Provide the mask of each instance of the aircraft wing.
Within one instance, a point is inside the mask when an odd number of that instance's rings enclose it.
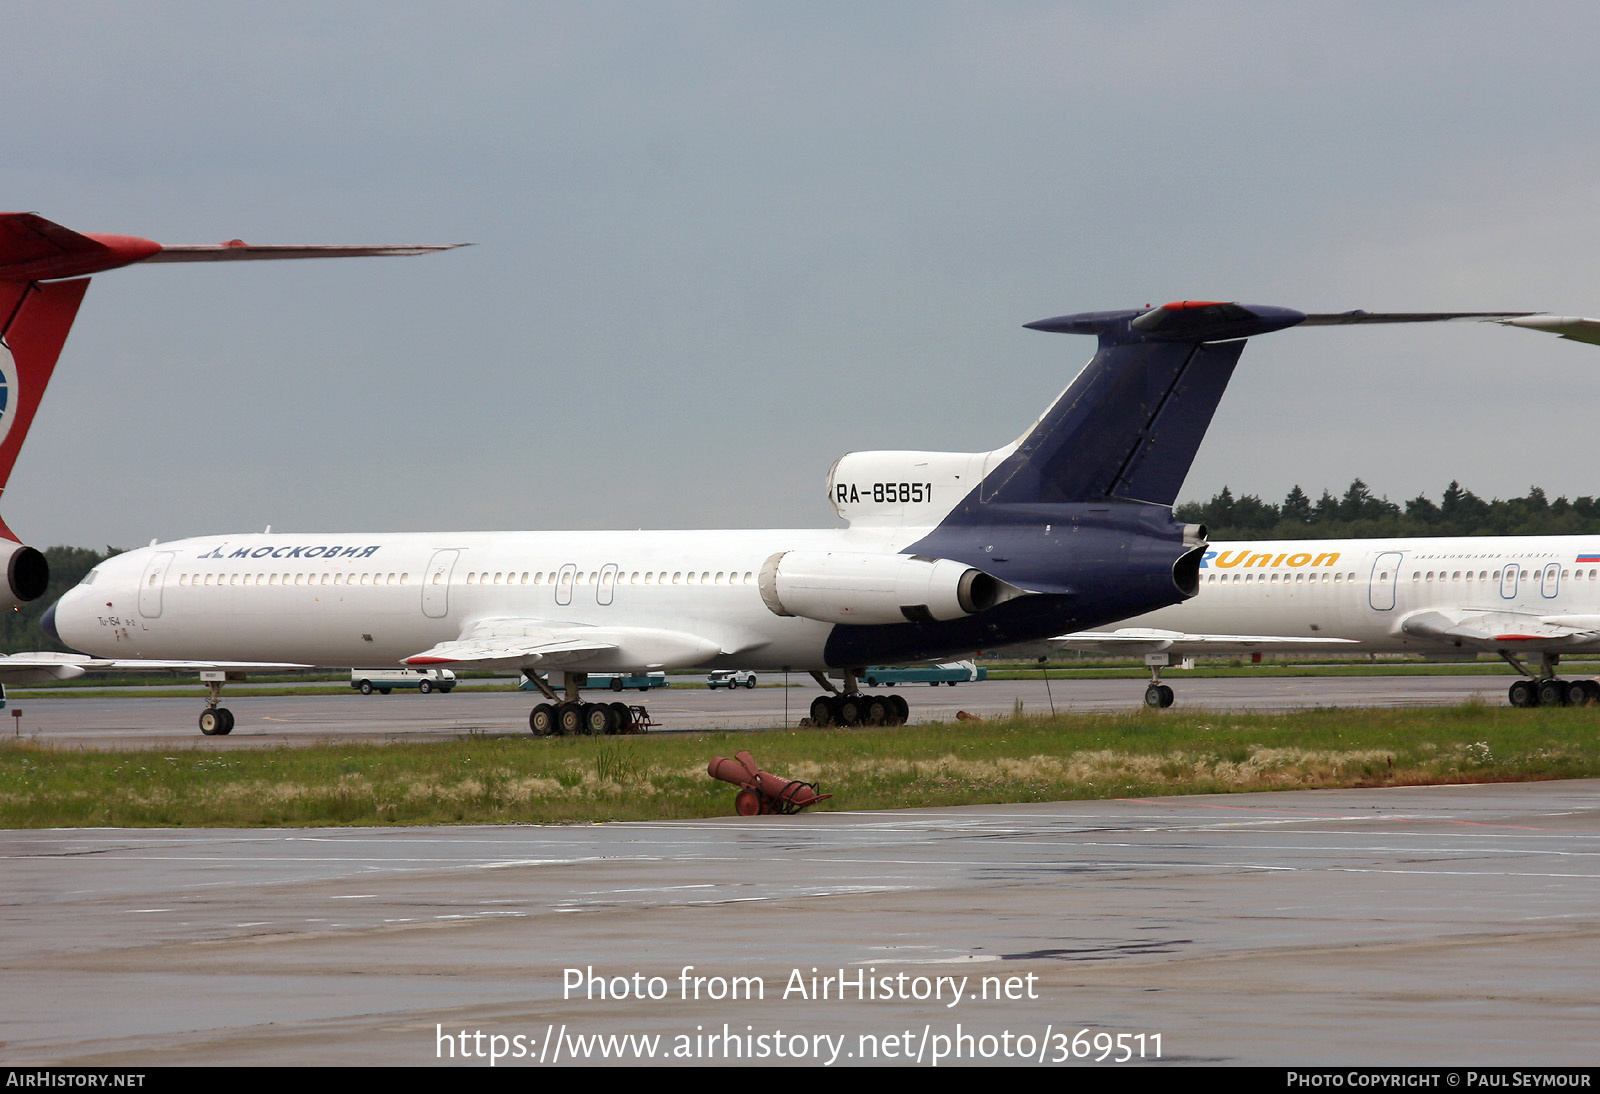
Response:
[[[1553,652],[1600,645],[1600,620],[1584,617],[1541,616],[1508,612],[1464,612],[1452,615],[1437,611],[1426,611],[1409,617],[1402,622],[1401,629],[1408,634],[1485,650],[1545,650]]]
[[[417,666],[465,663],[476,668],[525,671],[534,668],[576,668],[582,670],[653,670],[692,666],[722,652],[718,643],[694,634],[652,628],[587,626],[548,620],[521,618],[494,618],[481,620],[467,627],[460,636],[404,659],[403,664]]]
[[[1117,630],[1078,632],[1049,639],[1048,644],[1056,648],[1091,652],[1136,654],[1170,652],[1182,655],[1194,653],[1219,653],[1231,651],[1292,651],[1309,647],[1352,646],[1360,645],[1356,640],[1321,637],[1296,637],[1225,634],[1197,634],[1150,628],[1122,628]]]
[[[165,671],[182,672],[215,671],[239,672],[286,671],[311,669],[313,665],[294,663],[167,660],[112,659],[96,658],[80,654],[48,652],[26,652],[0,656],[0,683],[27,683],[74,679],[89,672],[134,673]]]

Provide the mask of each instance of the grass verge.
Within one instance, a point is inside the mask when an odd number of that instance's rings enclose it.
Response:
[[[1070,716],[873,729],[818,729],[608,738],[483,737],[442,743],[320,746],[269,751],[219,748],[176,753],[70,751],[17,742],[0,747],[0,827],[157,826],[216,827],[586,822],[727,816],[735,789],[704,774],[709,757],[748,748],[768,771],[813,782],[835,797],[822,807],[855,810],[1247,791],[1590,777],[1600,776],[1600,750],[1593,712],[1569,707],[1522,710],[1471,704],[1422,710],[1344,709],[1257,715],[1173,712]]]

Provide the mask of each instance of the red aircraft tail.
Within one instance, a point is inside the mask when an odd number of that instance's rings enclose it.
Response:
[[[140,262],[191,262],[419,254],[459,246],[327,245],[253,246],[238,240],[212,245],[167,246],[134,236],[79,233],[33,213],[0,213],[0,493],[4,489],[88,285],[88,275]],[[45,593],[49,570],[42,553],[23,545],[0,518],[0,551],[14,608]],[[0,589],[0,605],[6,590]]]
[[[4,490],[89,282],[88,277],[74,280],[43,283],[34,281],[0,281],[0,495]],[[0,517],[0,554],[8,554],[4,569],[13,607],[43,595],[48,583],[48,566],[41,552],[23,545]]]

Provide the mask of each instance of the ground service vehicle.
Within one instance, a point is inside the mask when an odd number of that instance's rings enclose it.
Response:
[[[456,676],[452,671],[444,669],[424,669],[354,669],[351,673],[351,687],[368,696],[375,691],[388,695],[394,688],[415,689],[424,694],[437,690],[444,694],[450,692],[456,684]]]
[[[977,667],[969,660],[934,665],[906,667],[869,667],[861,679],[870,686],[892,686],[898,683],[926,683],[932,686],[937,686],[942,683],[954,686],[959,683],[987,680],[987,669]]]

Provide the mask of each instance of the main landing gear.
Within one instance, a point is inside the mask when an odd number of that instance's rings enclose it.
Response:
[[[564,735],[602,735],[643,733],[652,723],[645,708],[620,702],[592,703],[579,701],[579,691],[587,676],[575,673],[566,673],[565,697],[556,694],[543,679],[530,672],[529,677],[549,701],[535,706],[529,716],[529,730],[537,736]]]
[[[199,717],[198,722],[202,734],[208,736],[225,736],[230,734],[235,724],[234,716],[227,708],[219,706],[221,690],[226,677],[224,673],[204,672],[201,679],[207,685],[210,696],[206,708]]]
[[[1558,679],[1555,674],[1560,654],[1542,654],[1540,670],[1537,674],[1513,654],[1500,650],[1501,657],[1526,677],[1513,683],[1508,690],[1508,700],[1513,707],[1528,708],[1539,706],[1580,706],[1600,702],[1600,683],[1593,680],[1570,681]]]
[[[901,695],[860,695],[855,671],[845,670],[845,688],[841,693],[821,672],[813,672],[812,676],[831,694],[815,697],[810,706],[810,721],[813,726],[903,725],[909,718],[909,704]]]
[[[1147,708],[1160,709],[1171,707],[1175,700],[1173,688],[1160,682],[1161,669],[1168,664],[1167,654],[1146,655],[1146,664],[1151,674],[1151,681],[1145,690],[1144,703]]]

